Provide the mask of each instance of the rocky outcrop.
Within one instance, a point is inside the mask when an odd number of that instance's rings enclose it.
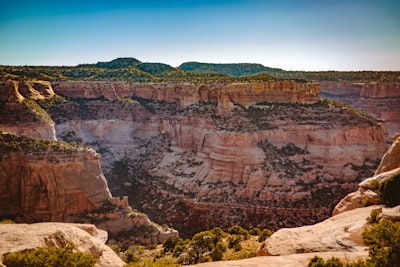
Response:
[[[343,199],[338,203],[333,212],[333,216],[343,212],[368,205],[381,204],[381,199],[378,193],[380,183],[399,173],[400,173],[400,134],[396,134],[392,139],[393,143],[389,149],[385,154],[382,159],[376,171],[374,176],[367,179],[361,182],[358,187],[358,190],[349,194]]]
[[[400,131],[400,82],[385,82],[363,83],[356,83],[332,81],[325,81],[320,83],[321,96],[336,99],[351,105],[378,118],[384,119],[387,123],[389,137]]]
[[[68,243],[73,243],[76,250],[85,253],[90,253],[96,260],[96,267],[124,266],[125,264],[115,253],[112,249],[105,244],[107,240],[107,232],[97,229],[95,226],[87,224],[50,223],[23,224],[0,224],[0,266],[5,266],[1,264],[1,260],[5,254],[14,252],[31,250],[39,248],[58,247],[63,247]]]
[[[28,223],[45,221],[60,222],[72,222],[93,223],[98,227],[110,233],[110,242],[117,243],[116,237],[121,248],[127,246],[133,242],[146,244],[163,243],[169,236],[179,234],[174,230],[157,226],[146,215],[133,210],[129,205],[127,197],[122,200],[112,197],[100,166],[100,155],[88,147],[41,139],[25,137],[19,137],[2,133],[0,137],[0,216],[4,218],[10,218],[20,222]]]
[[[368,226],[366,219],[370,214],[372,209],[378,208],[375,206],[371,206],[366,208],[357,209],[338,215],[313,225],[294,228],[283,228],[274,233],[259,249],[257,253],[258,256],[273,256],[315,252],[327,252],[331,251],[338,252],[352,251],[357,252],[366,251],[367,249],[363,243],[361,236],[362,231]]]
[[[310,103],[314,103],[319,100],[319,89],[318,84],[308,83],[298,83],[291,81],[262,82],[254,83],[223,83],[205,84],[183,83],[147,83],[125,82],[84,82],[80,81],[76,82],[55,82],[52,84],[56,93],[67,97],[93,99],[100,98],[104,98],[108,100],[115,100],[119,97],[135,97],[175,103],[180,107],[186,107],[199,102],[217,102],[221,95],[225,96],[224,100],[229,98],[232,103],[247,107],[260,102]]]
[[[0,81],[0,131],[7,132],[19,135],[23,135],[54,140],[56,139],[55,134],[54,123],[49,116],[33,99],[45,99],[53,97],[54,95],[50,82],[40,81],[29,81],[24,82],[12,81]]]
[[[48,81],[15,81],[9,80],[7,81],[0,81],[0,101],[15,102],[21,102],[24,98],[35,99],[35,100],[39,99],[52,98],[55,94],[52,87],[51,83]]]
[[[4,148],[0,154],[0,185],[1,190],[0,197],[0,214],[7,217],[15,218],[19,221],[26,222],[51,221],[65,221],[69,217],[78,215],[85,211],[89,211],[98,209],[111,198],[107,183],[100,166],[99,155],[92,149],[81,147],[75,148],[65,143],[65,151],[52,149],[46,150],[36,150],[41,148],[20,147],[32,140],[39,146],[44,146],[48,143],[41,143],[40,139],[21,138],[17,139],[3,133],[3,142],[14,143],[15,148],[7,152]]]

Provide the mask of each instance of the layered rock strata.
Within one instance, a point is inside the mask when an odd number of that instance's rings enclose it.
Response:
[[[19,135],[23,135],[54,140],[56,139],[55,134],[54,123],[48,115],[33,99],[46,99],[54,96],[54,92],[50,83],[45,81],[28,81],[24,82],[12,81],[0,81],[0,129],[5,132],[9,132]]]
[[[177,90],[176,84],[156,89],[156,84],[142,84],[139,91],[132,90],[133,83],[113,83],[115,92],[120,98],[116,100],[97,99],[100,94],[86,99],[73,99],[49,111],[56,123],[57,136],[61,139],[89,144],[102,153],[102,158],[112,191],[116,194],[128,194],[135,208],[147,213],[156,222],[171,224],[181,230],[190,229],[188,234],[207,228],[217,226],[228,227],[234,224],[250,227],[254,226],[276,228],[314,223],[328,217],[336,203],[349,192],[354,191],[361,180],[373,173],[378,160],[386,150],[386,127],[370,117],[359,115],[352,110],[322,101],[309,104],[279,102],[279,98],[260,98],[239,102],[239,96],[221,91],[213,98],[210,89]],[[252,95],[251,88],[243,88],[237,93]],[[62,91],[60,85],[53,85],[57,93],[68,95]],[[78,96],[75,88],[72,95]]]
[[[321,95],[325,97],[336,99],[351,105],[378,118],[385,120],[387,122],[389,138],[400,131],[400,82],[385,82],[363,83],[356,83],[332,81],[330,82],[320,82]]]
[[[368,178],[361,182],[358,186],[358,190],[349,194],[338,203],[333,211],[333,215],[336,215],[346,211],[366,206],[367,205],[381,204],[381,199],[378,192],[380,183],[396,175],[400,174],[400,134],[396,134],[392,139],[393,143],[389,149],[385,154],[382,159],[376,171],[374,176]]]
[[[72,82],[54,82],[52,85],[56,93],[64,96],[76,98],[94,99],[103,97],[108,100],[115,100],[119,97],[136,97],[146,99],[151,99],[157,101],[164,101],[177,104],[180,107],[186,107],[201,102],[217,102],[221,97],[225,97],[229,98],[230,102],[247,107],[260,102],[312,103],[314,103],[319,100],[319,88],[318,84],[312,83],[298,83],[291,81],[247,83],[220,83],[206,84],[184,83],[148,83],[126,82],[84,82],[80,81]]]
[[[57,222],[73,222],[92,223],[109,233],[112,243],[116,243],[122,247],[128,246],[133,242],[146,244],[163,243],[169,236],[179,234],[174,230],[157,226],[146,215],[133,210],[129,205],[127,197],[124,197],[122,201],[118,198],[112,198],[105,178],[100,166],[100,155],[89,147],[35,138],[14,136],[9,134],[0,133],[0,217],[13,219],[19,222],[29,223],[46,221]]]

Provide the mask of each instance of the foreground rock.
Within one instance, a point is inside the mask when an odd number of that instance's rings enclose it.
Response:
[[[333,215],[357,208],[363,207],[367,205],[373,205],[381,203],[381,199],[378,193],[379,189],[379,184],[384,181],[395,175],[400,173],[400,134],[396,134],[392,139],[393,143],[389,149],[385,154],[382,159],[376,171],[374,176],[367,179],[361,182],[358,187],[358,190],[349,194],[338,203],[333,211]]]
[[[372,206],[364,208],[357,209],[337,215],[317,224],[295,228],[284,228],[277,231],[267,240],[263,244],[256,254],[260,256],[267,255],[273,256],[315,252],[360,252],[368,250],[363,243],[361,234],[368,224],[366,219],[370,214],[372,209],[378,208],[381,206]]]
[[[241,260],[231,261],[221,261],[205,263],[197,264],[188,266],[209,267],[266,267],[264,266],[273,267],[303,267],[307,266],[311,258],[312,258],[316,255],[326,260],[332,257],[335,257],[341,259],[346,262],[347,261],[355,261],[366,258],[369,254],[365,251],[361,252],[331,252],[311,253],[307,253],[287,255],[279,256],[257,257],[250,258]]]
[[[151,222],[147,215],[133,210],[129,205],[127,196],[122,199],[112,197],[105,178],[100,166],[100,156],[92,149],[86,146],[69,144],[67,143],[28,137],[20,137],[10,134],[0,133],[0,217],[7,218],[27,223],[47,221],[58,222],[77,222],[92,223],[101,229],[108,231],[113,242],[124,248],[134,242],[146,244],[163,243],[170,235],[177,235],[176,231],[166,227],[162,227]]]
[[[93,255],[96,260],[95,266],[100,267],[117,267],[125,264],[115,253],[112,249],[105,244],[107,240],[107,232],[97,229],[94,225],[84,224],[52,223],[37,223],[33,224],[0,224],[0,265],[5,266],[1,264],[2,256],[7,253],[30,250],[38,248],[57,247],[63,247],[69,242],[75,245],[76,250]]]

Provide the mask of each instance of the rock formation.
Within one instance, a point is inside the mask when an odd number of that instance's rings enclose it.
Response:
[[[271,237],[264,242],[257,251],[257,255],[261,256],[272,255],[272,256],[314,252],[318,254],[321,252],[349,252],[349,253],[366,251],[367,249],[363,243],[362,238],[362,232],[368,227],[367,218],[371,216],[371,211],[381,211],[377,218],[385,218],[398,221],[400,217],[400,206],[388,208],[381,205],[369,205],[379,203],[379,197],[376,193],[376,186],[385,179],[396,173],[400,173],[400,162],[393,164],[399,156],[399,152],[398,147],[400,143],[400,136],[397,135],[392,146],[384,156],[374,176],[360,183],[358,194],[350,194],[343,199],[337,206],[334,212],[334,216],[322,222],[312,225],[294,228],[283,228],[274,233]],[[388,166],[385,170],[384,166]],[[382,173],[382,169],[386,171]]]
[[[75,148],[69,144],[65,144],[65,150],[52,148],[46,150],[39,146],[51,146],[57,142],[42,142],[38,139],[23,137],[19,138],[8,134],[2,134],[2,142],[16,145],[8,151],[4,147],[0,153],[0,186],[1,190],[0,197],[0,212],[3,216],[15,218],[19,221],[26,222],[51,221],[65,221],[69,216],[78,215],[83,212],[98,209],[111,198],[107,183],[100,167],[99,155],[94,150],[80,146]],[[30,148],[26,144],[33,144],[38,146]]]
[[[69,243],[73,243],[76,250],[93,255],[96,260],[95,267],[117,267],[125,264],[115,253],[112,249],[105,244],[107,240],[107,232],[97,229],[94,225],[84,224],[52,223],[47,223],[23,224],[0,224],[0,267],[5,265],[1,264],[1,260],[5,254],[14,252],[30,250],[39,248],[58,247],[62,247]]]
[[[54,123],[49,116],[33,99],[44,99],[54,97],[54,92],[50,83],[51,82],[39,81],[24,82],[10,81],[0,81],[0,129],[5,132],[16,133],[14,134],[23,135],[54,140],[56,139],[55,134]]]
[[[333,212],[333,216],[334,215],[350,210],[368,205],[381,204],[381,199],[378,194],[379,184],[389,178],[396,174],[400,173],[400,134],[396,134],[392,139],[393,143],[389,149],[385,154],[382,159],[376,171],[374,176],[364,180],[358,185],[358,190],[349,194],[343,199],[338,203]]]
[[[358,183],[373,172],[376,163],[386,150],[386,127],[367,116],[361,116],[346,107],[335,106],[327,101],[318,101],[318,87],[314,84],[287,82],[278,82],[247,84],[138,83],[120,82],[105,82],[103,88],[100,81],[91,87],[89,82],[57,82],[52,85],[57,94],[73,98],[48,111],[56,123],[57,137],[62,140],[87,143],[102,153],[102,160],[113,194],[128,194],[134,207],[148,214],[154,220],[193,232],[216,226],[228,227],[233,224],[276,228],[314,223],[328,217],[334,205],[347,193],[355,190]]]
[[[115,100],[119,97],[135,97],[160,101],[164,101],[177,104],[180,107],[186,107],[201,102],[216,102],[219,96],[224,95],[228,97],[232,103],[248,107],[257,103],[264,102],[306,103],[314,103],[319,100],[319,88],[318,84],[312,83],[298,83],[291,81],[247,83],[218,83],[206,84],[184,83],[146,83],[124,82],[86,82],[80,81],[74,82],[54,82],[52,85],[56,93],[67,97],[93,99],[104,98],[108,100]]]
[[[55,123],[57,139],[90,145],[102,155],[101,160],[113,195],[128,195],[134,208],[144,212],[154,220],[186,231],[186,235],[214,226],[229,227],[235,223],[247,227],[267,227],[275,229],[287,226],[296,226],[318,222],[329,216],[335,204],[346,194],[355,190],[358,183],[364,178],[371,175],[379,159],[386,150],[386,124],[379,123],[373,118],[345,106],[326,101],[319,101],[318,85],[310,83],[280,82],[198,84],[192,83],[78,82],[57,82],[52,84],[55,92],[69,99],[46,109]],[[123,217],[116,224],[122,226]]]
[[[121,201],[117,198],[112,198],[107,183],[100,166],[100,156],[92,148],[53,141],[27,137],[20,137],[3,133],[0,136],[0,216],[4,218],[10,218],[19,222],[29,223],[46,221],[59,222],[75,222],[94,223],[98,227],[109,232],[111,238],[110,242],[116,243],[115,238],[124,236],[117,241],[120,246],[125,246],[134,242],[148,244],[164,242],[170,235],[177,235],[176,231],[169,229],[163,229],[151,222],[147,216],[133,210],[129,205],[126,197]]]
[[[389,137],[400,131],[400,82],[385,82],[363,83],[340,82],[336,81],[328,81],[324,82],[320,82],[320,88],[322,96],[339,100],[355,107],[376,117],[385,120],[387,123]]]

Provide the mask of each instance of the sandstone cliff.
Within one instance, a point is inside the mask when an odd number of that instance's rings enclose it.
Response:
[[[0,181],[0,215],[15,218],[19,221],[26,222],[49,221],[64,221],[70,216],[79,214],[83,212],[98,209],[111,197],[105,178],[100,167],[99,156],[94,150],[80,146],[74,147],[66,143],[65,144],[24,137],[18,137],[7,134],[1,134],[0,169],[1,176]]]
[[[160,101],[164,101],[177,104],[180,107],[186,107],[199,102],[217,102],[219,97],[223,96],[227,96],[232,103],[244,106],[249,106],[261,102],[311,103],[314,103],[319,100],[319,88],[318,84],[310,83],[298,83],[291,81],[284,81],[249,83],[216,83],[206,84],[184,83],[146,83],[124,82],[74,82],[54,82],[52,85],[56,93],[64,96],[76,98],[94,99],[103,97],[108,100],[115,100],[119,97],[135,97]]]
[[[0,81],[0,130],[20,135],[24,134],[30,136],[54,140],[56,139],[55,134],[54,123],[49,116],[33,99],[44,99],[54,97],[54,92],[50,83],[51,82],[39,81],[22,82],[12,81]]]
[[[126,246],[134,242],[148,244],[164,242],[170,235],[177,235],[176,231],[169,229],[164,229],[152,223],[146,215],[134,211],[128,204],[127,197],[121,201],[117,198],[112,198],[107,183],[100,166],[100,156],[89,147],[29,137],[20,137],[3,133],[0,136],[0,217],[13,219],[19,222],[40,222],[44,221],[63,222],[75,222],[94,223],[98,227],[109,232],[111,238],[110,242],[117,243],[121,246]],[[115,238],[119,237],[118,243]]]
[[[367,218],[371,216],[371,211],[378,211],[377,219],[384,218],[390,219],[394,221],[398,221],[400,214],[400,206],[390,208],[379,205],[370,205],[379,203],[379,197],[376,193],[376,185],[380,182],[389,177],[400,172],[399,150],[400,136],[397,135],[392,146],[384,156],[374,176],[360,183],[357,198],[355,194],[351,194],[344,198],[337,206],[334,212],[334,216],[322,222],[312,225],[294,228],[284,228],[277,231],[261,245],[257,252],[257,256],[268,256],[289,255],[314,252],[317,256],[322,252],[346,252],[350,255],[365,252],[364,257],[368,256],[366,252],[367,248],[363,243],[362,238],[362,233],[371,224],[367,222]]]
[[[385,154],[382,159],[376,171],[374,176],[368,178],[361,182],[358,186],[358,190],[349,194],[338,203],[333,212],[333,216],[343,212],[368,205],[381,204],[381,199],[378,193],[380,183],[399,173],[400,173],[400,134],[396,134],[392,139],[393,143],[389,149]]]
[[[367,112],[378,118],[385,120],[387,122],[389,138],[396,133],[400,132],[400,82],[386,82],[364,83],[356,83],[332,81],[333,82],[320,82],[320,88],[322,96],[339,100],[355,107],[365,112]]]
[[[107,232],[98,229],[92,225],[84,224],[50,223],[37,223],[35,224],[0,224],[0,266],[4,266],[1,262],[3,255],[9,253],[34,249],[38,248],[57,247],[62,247],[69,243],[73,243],[78,251],[91,254],[96,260],[96,267],[112,267],[122,266],[125,264],[115,253],[112,249],[104,244],[107,240]]]
[[[266,84],[220,84],[216,85],[174,84],[104,83],[104,87],[111,88],[119,98],[115,100],[104,95],[106,89],[95,92],[85,82],[83,91],[79,89],[79,82],[67,83],[60,82],[52,85],[58,94],[73,97],[88,97],[84,99],[72,99],[49,111],[56,124],[58,139],[90,144],[102,154],[102,160],[113,194],[125,194],[129,196],[134,207],[147,213],[153,219],[161,223],[172,224],[181,230],[189,228],[188,234],[214,226],[228,227],[233,224],[276,228],[314,223],[328,217],[334,206],[344,195],[355,190],[360,181],[373,173],[378,160],[386,150],[386,128],[371,117],[358,113],[350,108],[326,101],[316,101],[318,94],[310,84],[275,83],[267,85],[275,90],[265,89]],[[296,91],[309,94],[303,98],[314,101],[300,101]],[[283,100],[285,94],[292,96]],[[93,88],[101,88],[99,83]]]

